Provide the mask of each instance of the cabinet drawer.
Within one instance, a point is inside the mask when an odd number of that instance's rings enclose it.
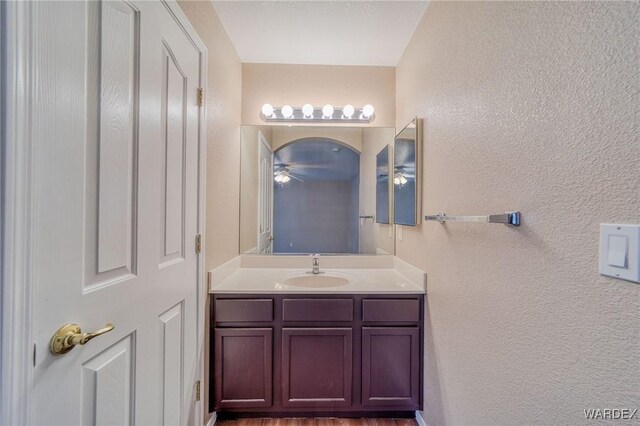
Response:
[[[283,299],[283,321],[287,322],[300,321],[304,322],[311,321],[353,321],[353,299]]]
[[[215,302],[214,313],[216,322],[267,322],[273,320],[273,299],[217,299]]]
[[[419,299],[363,299],[363,321],[368,322],[419,322],[421,317],[420,312],[420,303]]]

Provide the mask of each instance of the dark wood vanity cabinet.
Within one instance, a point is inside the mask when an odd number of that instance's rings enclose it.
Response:
[[[283,295],[213,294],[212,298],[211,327],[210,410],[222,413],[277,415],[306,414],[356,416],[385,412],[397,415],[413,415],[414,410],[422,409],[423,294],[394,295],[297,295]]]

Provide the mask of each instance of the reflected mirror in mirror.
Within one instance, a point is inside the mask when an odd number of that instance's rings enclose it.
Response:
[[[393,217],[395,224],[414,226],[420,222],[421,191],[420,168],[421,151],[420,120],[416,118],[398,133],[395,138],[394,147],[393,199],[394,211]]]
[[[393,141],[394,131],[389,128],[371,128],[290,126],[243,126],[241,132],[241,172],[240,253],[267,254],[394,254],[394,240],[392,225],[376,223],[377,153]]]
[[[390,215],[391,211],[390,206],[390,182],[389,178],[390,162],[390,145],[386,145],[376,156],[376,223],[386,224],[390,224]]]

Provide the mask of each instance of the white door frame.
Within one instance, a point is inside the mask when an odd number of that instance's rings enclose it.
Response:
[[[31,41],[38,37],[39,24],[35,21],[37,2],[0,2],[0,27],[5,28],[5,38],[0,38],[1,58],[6,58],[6,63],[0,63],[0,308],[0,424],[30,424],[32,404],[34,333],[33,327],[35,316],[33,304],[36,279],[47,279],[33,276],[35,270],[32,260],[32,248],[38,231],[33,220],[37,202],[33,189],[34,164],[31,116],[36,103],[32,64],[35,53]],[[200,54],[200,87],[207,93],[208,50],[175,0],[162,0],[163,4],[173,16]],[[199,110],[198,219],[198,233],[204,235],[206,151],[206,102]],[[204,383],[204,314],[206,293],[204,269],[204,246],[197,263],[198,296],[197,301],[197,334],[198,378]],[[201,400],[196,411],[196,423],[202,425],[206,401]]]

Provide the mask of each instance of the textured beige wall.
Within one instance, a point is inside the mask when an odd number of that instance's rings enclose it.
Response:
[[[206,225],[205,245],[206,249],[205,270],[209,270],[224,263],[238,255],[239,212],[240,117],[242,65],[210,1],[180,1],[178,3],[208,49],[208,86],[205,98],[207,110],[207,134],[206,195]],[[204,346],[205,380],[202,398],[206,424],[209,420],[208,409],[209,333],[206,331]],[[205,311],[205,323],[208,331],[209,317],[209,301],[207,297]]]
[[[429,424],[481,424],[584,423],[583,408],[640,408],[640,285],[598,275],[598,235],[600,222],[640,223],[639,65],[639,3],[579,2],[432,2],[397,67],[397,127],[417,116],[424,118],[424,213],[475,214],[498,213],[510,209],[522,210],[524,225],[518,229],[486,224],[428,223],[414,228],[404,227],[404,239],[397,242],[397,255],[428,272],[428,308],[426,314],[425,418]]]
[[[319,107],[329,103],[339,108],[351,102],[357,108],[369,103],[374,106],[376,118],[368,127],[395,127],[395,68],[389,67],[305,65],[255,64],[244,63],[243,67],[242,112],[242,125],[259,125],[264,123],[259,116],[261,107],[265,102],[278,106],[286,105],[299,106],[309,103]]]

